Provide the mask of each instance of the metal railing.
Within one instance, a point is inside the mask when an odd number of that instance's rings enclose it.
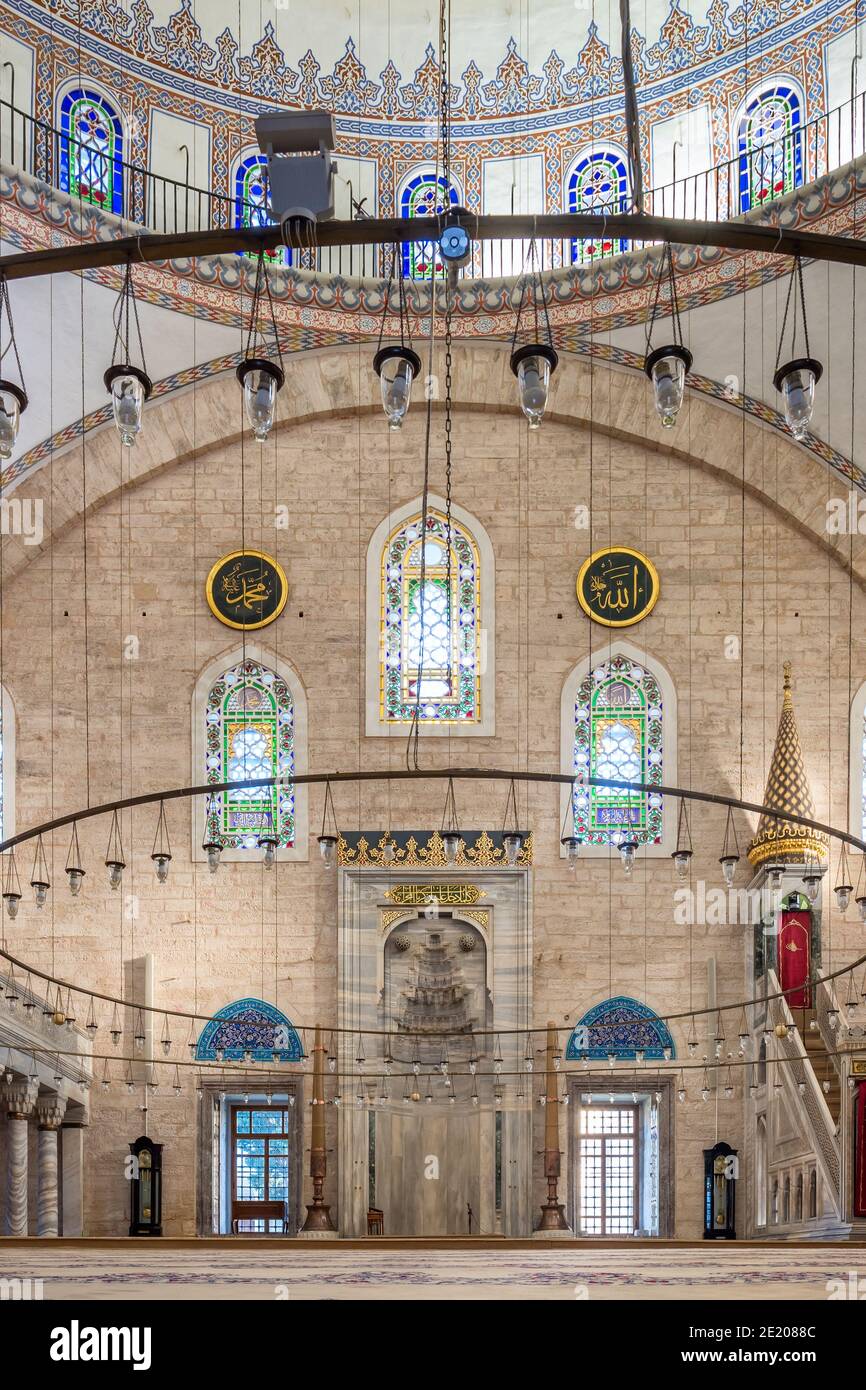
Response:
[[[74,141],[64,132],[16,107],[13,101],[0,99],[0,160],[107,211],[156,233],[177,233],[262,223],[262,205],[157,173],[138,164],[114,158],[94,146],[84,146],[95,187],[80,188],[73,174],[79,162]],[[646,191],[644,209],[647,214],[720,221],[741,215],[750,206],[770,204],[791,191],[792,179],[785,171],[796,170],[796,186],[808,184],[866,152],[866,91],[838,107],[749,152],[738,153],[709,169],[677,178],[675,149],[672,180]],[[598,205],[599,235],[592,241],[538,239],[535,264],[543,270],[590,262],[630,249],[635,243],[618,243],[605,236],[605,215],[629,210],[622,200]],[[369,246],[316,247],[292,253],[292,263],[300,268],[349,277],[375,276],[379,263],[376,248]],[[477,241],[471,261],[461,273],[466,277],[492,279],[519,275],[528,265],[529,241]],[[348,180],[343,179],[354,216],[364,217]],[[275,263],[286,263],[284,250],[275,257]]]

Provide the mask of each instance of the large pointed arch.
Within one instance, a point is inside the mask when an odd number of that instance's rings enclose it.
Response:
[[[197,679],[192,702],[192,740],[193,780],[197,782],[218,781],[220,776],[210,777],[208,739],[208,714],[212,693],[227,672],[236,671],[242,663],[251,663],[265,674],[277,677],[287,690],[291,706],[291,773],[300,774],[307,771],[307,701],[304,686],[297,671],[287,659],[264,646],[249,640],[225,650],[204,668]],[[306,786],[293,785],[290,791],[292,805],[286,808],[292,819],[291,843],[281,843],[276,857],[287,860],[307,860],[309,856],[308,795]],[[205,858],[201,845],[204,837],[206,808],[199,799],[191,799],[191,851],[194,861]],[[224,861],[255,862],[258,854],[254,847],[240,844],[223,846],[221,857]],[[259,775],[258,771],[251,771],[250,776]]]
[[[630,737],[633,765],[629,760],[622,775],[636,782],[676,784],[677,769],[677,703],[675,685],[665,665],[653,655],[620,638],[614,638],[578,663],[564,680],[561,705],[561,772],[578,780],[582,772],[591,774],[596,765],[593,753],[585,748],[598,735],[592,721],[598,712],[585,697],[599,687],[599,671],[609,683],[620,677],[626,689],[635,691],[635,709],[625,709],[623,723]],[[572,820],[568,801],[574,790],[575,832],[581,842],[581,854],[608,856],[613,836],[626,822],[617,816],[629,818],[643,853],[653,856],[670,855],[676,843],[676,808],[649,793],[627,796],[624,808],[621,795],[605,798],[586,788],[562,786],[560,814],[569,834]],[[604,837],[599,827],[601,817],[608,817],[609,833]],[[600,775],[610,775],[608,768],[599,768]],[[589,815],[588,828],[584,831],[584,815]]]
[[[424,735],[489,736],[495,732],[494,696],[495,686],[495,569],[493,548],[482,522],[459,505],[452,502],[451,512],[455,554],[452,563],[452,584],[459,595],[447,620],[454,637],[453,649],[455,690],[453,699],[441,702],[442,716],[438,712],[439,701],[427,704],[427,715],[422,707]],[[409,728],[408,706],[412,701],[412,690],[407,686],[408,698],[396,703],[388,698],[389,688],[407,672],[394,670],[401,654],[390,650],[388,634],[397,603],[389,603],[389,586],[402,587],[405,576],[395,575],[390,553],[396,540],[401,545],[413,523],[421,521],[422,497],[418,497],[393,510],[374,531],[367,549],[366,576],[366,735],[389,735]],[[436,540],[445,536],[446,501],[431,493],[428,498],[428,522],[435,520]],[[425,648],[424,675],[431,676],[431,652]],[[461,556],[460,545],[466,548],[465,567]],[[458,652],[455,625],[460,623]]]

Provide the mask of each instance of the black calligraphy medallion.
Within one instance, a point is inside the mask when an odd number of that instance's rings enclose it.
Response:
[[[211,611],[222,623],[233,628],[249,630],[263,627],[274,621],[282,611],[288,598],[288,587],[284,570],[271,556],[255,550],[234,551],[220,560],[211,569],[206,584],[206,598]]]
[[[579,572],[576,588],[579,603],[591,619],[603,625],[614,627],[628,626],[637,623],[649,614],[658,599],[660,588],[659,575],[651,561],[639,552],[625,547],[610,547],[594,552],[584,563]]]

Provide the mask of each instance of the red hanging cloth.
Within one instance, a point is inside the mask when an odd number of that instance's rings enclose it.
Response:
[[[782,911],[778,945],[779,974],[781,987],[785,994],[789,1008],[810,1008],[812,1003],[810,981],[810,952],[811,914],[807,911],[789,911]]]

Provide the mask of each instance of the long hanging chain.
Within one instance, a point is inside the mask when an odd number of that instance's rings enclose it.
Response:
[[[452,323],[453,301],[456,296],[456,286],[452,293],[447,275],[443,285],[445,297],[445,443],[446,549],[446,615],[448,626],[447,684],[452,698],[454,640],[454,596],[452,592],[452,392],[453,382]],[[451,191],[450,98],[448,33],[450,25],[449,0],[440,0],[440,45],[441,49],[440,94],[444,188],[443,199],[447,212]],[[459,620],[459,602],[456,606]]]

